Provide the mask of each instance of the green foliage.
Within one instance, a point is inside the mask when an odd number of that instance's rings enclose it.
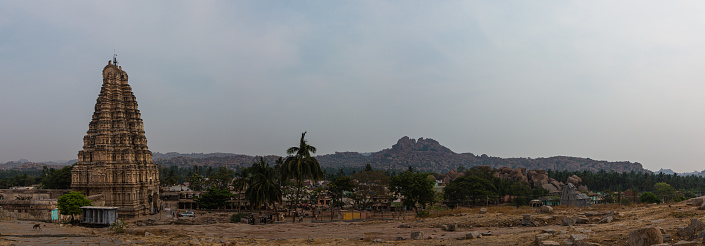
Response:
[[[122,221],[118,220],[116,222],[112,223],[108,229],[111,230],[115,231],[117,233],[124,233],[125,224]]]
[[[40,175],[42,171],[33,170],[29,171],[7,170],[0,170],[0,189],[8,189],[15,186],[30,186],[38,183],[41,179]]]
[[[179,175],[177,173],[180,167],[176,166],[172,166],[169,168],[160,168],[160,185],[165,186],[169,186],[179,184],[181,179]]]
[[[70,189],[71,183],[71,171],[74,165],[69,165],[57,170],[51,167],[50,169],[45,166],[43,167],[41,186],[45,189]]]
[[[316,158],[312,157],[311,154],[316,152],[316,148],[306,143],[305,136],[306,132],[303,132],[298,147],[291,147],[285,152],[289,155],[279,169],[283,180],[294,179],[296,188],[295,197],[295,204],[298,205],[301,197],[301,189],[303,185],[303,180],[308,178],[314,180],[318,180],[323,178],[323,173]],[[297,218],[293,218],[294,222]]]
[[[231,185],[234,176],[236,172],[224,166],[220,166],[217,170],[209,176],[208,183],[209,186],[221,189],[226,189]]]
[[[397,195],[402,196],[402,203],[408,207],[414,208],[417,213],[419,208],[417,204],[422,208],[428,204],[432,204],[434,202],[435,194],[433,187],[435,183],[433,180],[429,180],[427,173],[421,173],[410,169],[390,178],[390,189]]]
[[[497,189],[491,182],[476,176],[467,174],[450,182],[444,189],[445,198],[449,206],[455,207],[468,201],[472,201],[476,203],[481,200],[484,201],[491,197],[493,200],[497,195]]]
[[[429,211],[424,210],[417,212],[417,217],[423,218],[427,218],[431,216],[430,215]]]
[[[232,214],[230,219],[230,223],[240,223],[241,219],[247,217],[248,215],[247,213],[239,212],[238,213]]]
[[[346,191],[350,192],[356,189],[356,185],[350,177],[344,176],[343,177],[339,177],[330,182],[327,187],[329,196],[331,197],[332,206],[342,208],[345,204],[341,201]]]
[[[390,178],[381,170],[367,170],[358,172],[351,175],[350,178],[359,181],[350,197],[358,209],[367,209],[374,203],[374,199],[384,197],[389,195],[387,189],[384,188],[388,186]]]
[[[192,190],[196,191],[200,191],[204,189],[205,185],[205,179],[200,173],[196,172],[194,172],[187,177],[187,182],[189,182],[189,188]]]
[[[66,215],[71,215],[73,220],[74,215],[81,214],[81,210],[80,207],[85,206],[92,206],[92,201],[86,198],[87,197],[80,192],[72,191],[58,198],[57,203],[61,214]]]
[[[672,186],[664,182],[659,182],[654,185],[654,194],[658,197],[659,197],[665,202],[674,200],[676,191]]]
[[[561,171],[547,170],[549,177],[564,182],[569,176],[576,175],[583,179],[581,184],[585,185],[594,191],[601,191],[610,190],[614,191],[632,189],[639,191],[655,191],[655,184],[661,182],[665,182],[677,190],[694,192],[695,193],[705,193],[705,177],[694,175],[682,176],[675,174],[653,173],[647,173],[627,172],[619,173],[612,171],[601,170],[597,172],[583,171]]]
[[[641,194],[639,198],[639,202],[644,203],[655,203],[659,204],[661,201],[656,195],[650,192],[645,192]]]
[[[207,192],[203,193],[197,198],[195,200],[198,204],[199,207],[207,209],[217,209],[225,206],[226,202],[233,196],[229,190],[225,189],[213,188],[208,188]]]
[[[259,208],[263,205],[268,206],[282,201],[282,191],[276,179],[276,174],[274,169],[267,164],[263,157],[259,157],[259,162],[255,162],[248,170],[249,175],[249,183],[245,193],[245,195],[250,204],[254,208]]]
[[[513,205],[518,207],[528,205],[531,199],[531,188],[526,184],[522,182],[515,182],[510,185],[510,193],[513,197],[512,202]]]

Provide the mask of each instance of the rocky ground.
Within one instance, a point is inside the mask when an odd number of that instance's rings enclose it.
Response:
[[[661,228],[671,239],[667,243],[674,244],[680,241],[693,240],[705,227],[683,228],[692,224],[691,219],[705,220],[705,211],[682,202],[669,204],[638,206],[596,205],[584,209],[556,207],[549,213],[542,213],[539,208],[502,206],[494,207],[452,210],[434,214],[433,218],[397,220],[382,220],[359,222],[313,222],[293,223],[289,221],[263,225],[251,225],[243,223],[229,223],[229,213],[212,213],[198,212],[196,218],[171,219],[167,213],[145,217],[135,220],[128,220],[124,233],[117,233],[106,228],[89,228],[43,223],[42,231],[31,230],[36,222],[24,221],[0,221],[0,245],[115,245],[119,244],[150,245],[321,245],[499,245],[586,245],[628,245],[630,232],[641,228],[654,227]],[[416,232],[422,232],[421,239],[412,239],[411,235]],[[466,239],[467,235],[483,235],[479,238]]]

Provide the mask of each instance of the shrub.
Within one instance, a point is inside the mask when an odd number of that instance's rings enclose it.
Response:
[[[418,212],[417,216],[421,218],[425,218],[430,216],[430,213],[428,211],[424,210],[423,210],[419,212]]]
[[[639,200],[642,203],[655,203],[660,204],[661,200],[654,194],[650,192],[645,192],[640,195]]]
[[[111,224],[109,228],[110,230],[114,230],[117,233],[124,233],[125,224],[123,222],[119,220],[114,223]]]
[[[230,221],[232,223],[238,223],[240,222],[242,218],[247,217],[248,215],[247,213],[239,212],[240,213],[232,214]]]

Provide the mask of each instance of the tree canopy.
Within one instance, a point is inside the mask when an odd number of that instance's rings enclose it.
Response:
[[[198,204],[199,207],[207,209],[217,209],[225,206],[232,196],[232,194],[229,190],[214,187],[212,188],[208,188],[207,192],[201,193],[198,198],[194,199]]]
[[[71,183],[71,171],[74,165],[68,165],[58,170],[51,168],[43,167],[41,186],[45,189],[70,189]]]
[[[316,148],[308,144],[305,138],[306,132],[303,132],[298,146],[291,147],[285,152],[289,155],[281,166],[280,170],[280,174],[284,180],[290,179],[294,179],[296,188],[295,197],[295,209],[299,203],[304,179],[320,180],[324,176],[317,159],[311,156],[311,153],[316,153]],[[297,220],[293,217],[293,221]]]
[[[411,169],[390,178],[390,189],[397,195],[402,196],[402,203],[407,207],[414,208],[414,209],[418,215],[419,207],[424,208],[428,204],[432,204],[435,199],[435,193],[433,189],[435,180],[429,178],[428,174],[415,171]]]
[[[71,215],[74,221],[74,215],[81,214],[80,207],[87,206],[92,206],[92,201],[86,198],[87,197],[80,192],[72,191],[59,197],[57,201],[59,210],[61,214],[66,215]]]
[[[254,208],[258,208],[263,205],[268,206],[282,201],[282,191],[276,179],[276,176],[274,168],[270,167],[263,157],[260,157],[258,162],[256,162],[248,169],[250,183],[247,187],[245,194],[250,204]]]

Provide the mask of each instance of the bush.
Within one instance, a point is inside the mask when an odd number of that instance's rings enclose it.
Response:
[[[423,210],[419,212],[418,212],[417,216],[421,218],[426,218],[430,216],[430,213],[428,211],[424,210]]]
[[[230,222],[233,223],[238,223],[240,222],[242,218],[247,217],[248,215],[247,213],[239,212],[240,213],[233,214],[231,217]]]
[[[642,203],[655,203],[660,204],[661,200],[654,194],[650,192],[645,192],[640,195],[639,200]]]
[[[111,224],[109,228],[109,230],[112,230],[116,232],[117,233],[124,233],[125,224],[120,221],[121,220],[117,220],[116,222]]]

